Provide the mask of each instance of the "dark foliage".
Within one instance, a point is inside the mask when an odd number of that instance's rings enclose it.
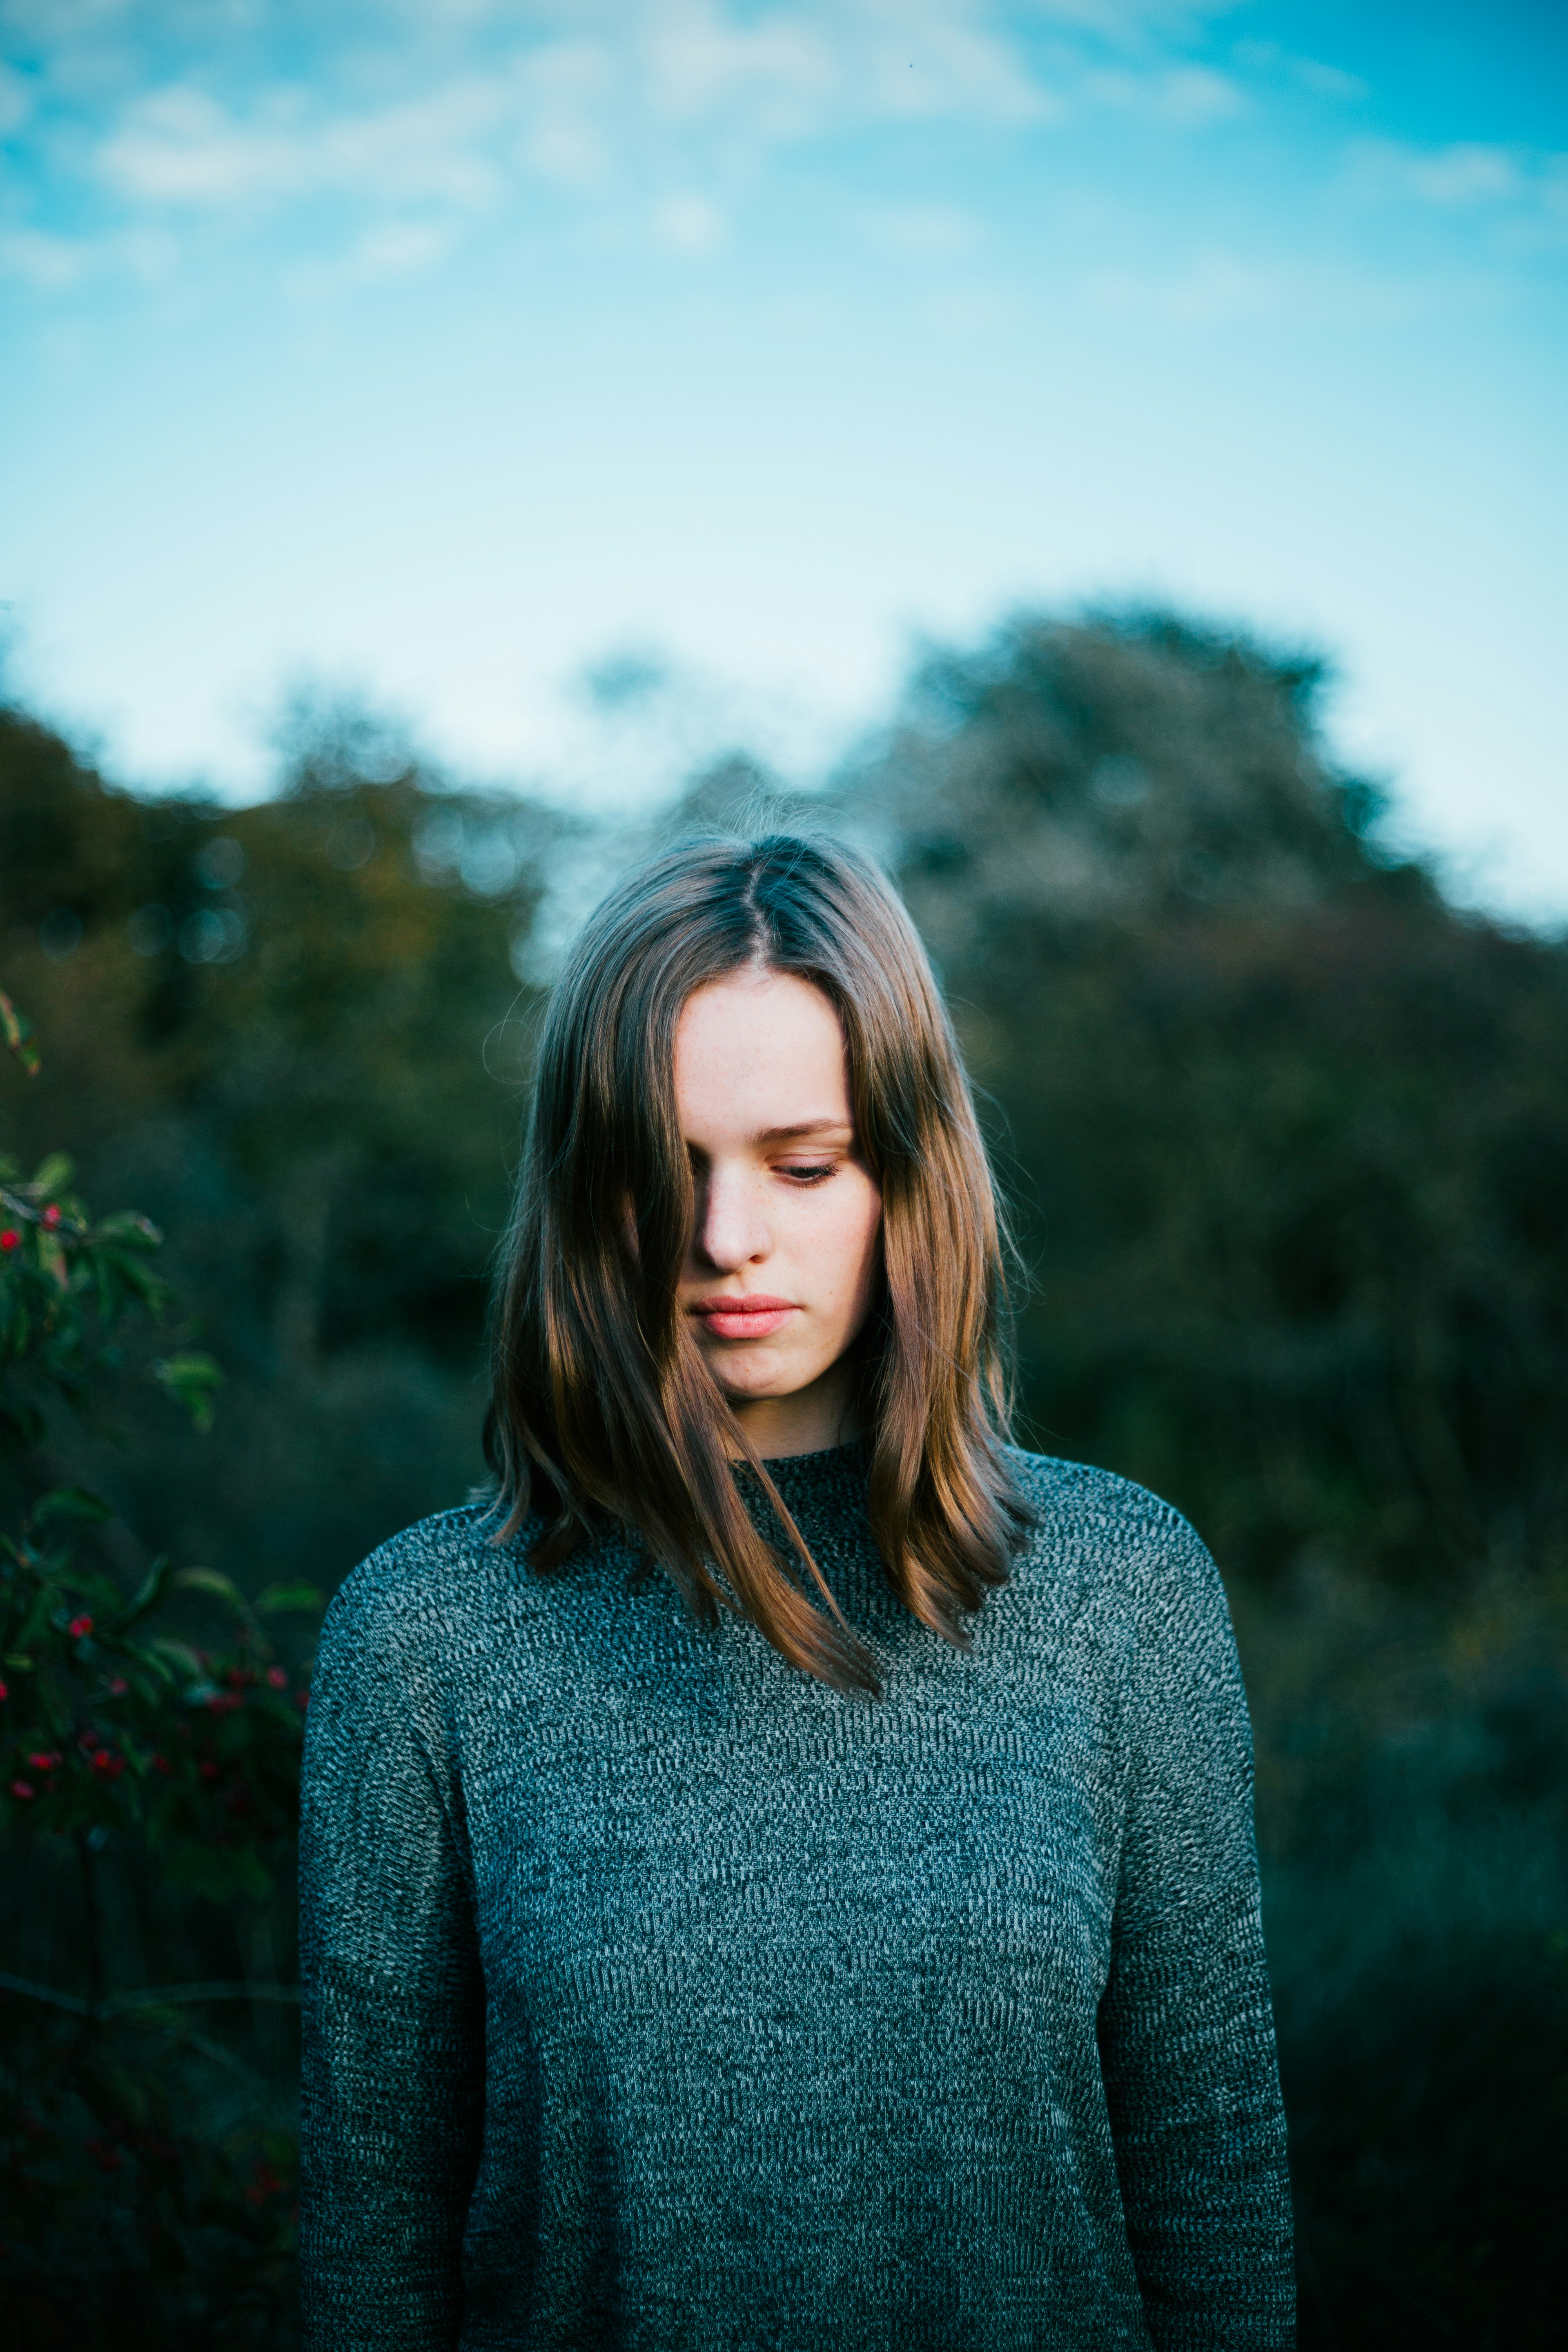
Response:
[[[1568,1233],[1554,1205],[1568,1198],[1568,954],[1457,916],[1415,867],[1388,864],[1366,845],[1367,793],[1326,770],[1311,728],[1311,669],[1151,620],[1080,630],[1023,625],[973,663],[933,662],[906,724],[858,788],[879,811],[912,903],[939,950],[1014,1181],[1030,1287],[1021,1324],[1027,1415],[1044,1441],[1124,1468],[1183,1504],[1237,1574],[1275,1580],[1319,1543],[1377,1574],[1458,1590],[1487,1566],[1563,1570],[1568,1467],[1553,1402],[1568,1382]]]
[[[295,2001],[287,1927],[304,1703],[263,1635],[262,1616],[319,1604],[311,1588],[274,1587],[252,1607],[220,1572],[151,1559],[130,1584],[92,1551],[113,1515],[89,1488],[67,1485],[35,1493],[0,1542],[0,1819],[8,1861],[0,1914],[8,1966],[0,1979],[0,2256],[10,2340],[26,2347],[89,2341],[148,2347],[288,2340],[292,2325],[289,2106],[227,2036],[205,2031],[205,2015],[237,2001],[252,2014]],[[0,1451],[23,1484],[47,1458],[52,1412],[84,1413],[136,1318],[166,1318],[172,1298],[149,1261],[161,1237],[139,1214],[89,1220],[58,1155],[28,1180],[0,1160]],[[220,1950],[244,1923],[250,1964],[203,1981],[147,1981],[148,1958],[211,1959],[214,1919]],[[205,1425],[218,1368],[187,1353],[142,1366]],[[223,1612],[228,1638],[218,1654],[192,1646],[171,1597]],[[37,1066],[12,1012],[11,1042]]]
[[[4,1109],[6,1140],[25,1159],[66,1145],[93,1194],[133,1199],[170,1233],[169,1271],[196,1325],[221,1334],[228,1395],[200,1480],[177,1469],[168,1432],[134,1395],[113,1400],[127,1439],[109,1482],[112,1498],[156,1548],[216,1559],[250,1587],[286,1570],[335,1581],[348,1561],[481,1475],[478,1442],[484,1268],[505,1208],[528,995],[512,971],[560,825],[525,804],[444,791],[366,721],[328,709],[302,733],[278,798],[243,812],[184,799],[145,803],[109,789],[39,728],[0,712],[0,924],[9,990],[47,1029],[50,1049],[37,1084],[13,1083]]]

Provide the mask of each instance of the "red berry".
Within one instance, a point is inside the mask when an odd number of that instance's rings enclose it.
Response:
[[[50,1772],[62,1761],[58,1753],[39,1751],[27,1754],[26,1760],[28,1766],[41,1772]]]
[[[117,1698],[125,1696],[130,1686],[124,1678],[117,1676],[110,1679],[108,1686],[109,1696]]]
[[[275,1665],[268,1669],[266,1678],[268,1685],[274,1689],[281,1690],[287,1687],[288,1677],[286,1671],[279,1666]]]
[[[105,1748],[101,1748],[92,1755],[92,1769],[97,1775],[103,1779],[118,1778],[124,1769],[124,1759]]]
[[[7,1228],[0,1233],[0,1252],[10,1253],[20,1247],[21,1236],[16,1228]]]
[[[58,1204],[50,1203],[42,1212],[41,1223],[48,1229],[56,1229],[61,1222],[61,1212]]]
[[[219,1768],[216,1761],[205,1759],[200,1763],[198,1769],[202,1778],[209,1782],[216,1780],[218,1776]]]
[[[171,1776],[173,1769],[168,1759],[160,1753],[154,1752],[152,1756],[151,1760],[153,1767],[163,1775]]]
[[[9,1694],[8,1685],[0,1680],[0,1704],[9,1699]]]
[[[12,1795],[21,1801],[30,1801],[36,1796],[36,1790],[29,1783],[17,1778],[10,1783]]]
[[[68,1633],[71,1638],[79,1640],[88,1637],[92,1633],[94,1621],[89,1614],[83,1613],[72,1618],[68,1627]]]

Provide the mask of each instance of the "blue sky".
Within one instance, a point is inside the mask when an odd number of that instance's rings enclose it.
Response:
[[[395,706],[454,769],[606,801],[665,785],[680,761],[740,738],[804,776],[884,709],[917,636],[973,637],[1016,603],[1151,595],[1328,648],[1342,667],[1331,726],[1345,756],[1396,783],[1408,835],[1448,856],[1458,887],[1529,917],[1568,919],[1568,783],[1563,753],[1564,260],[1568,260],[1568,12],[1513,0],[1208,5],[1161,0],[0,0],[0,572],[13,689],[97,742],[111,773],[252,793],[268,773],[267,723],[290,683],[344,685]],[[667,682],[606,713],[582,681],[627,646],[661,661]]]

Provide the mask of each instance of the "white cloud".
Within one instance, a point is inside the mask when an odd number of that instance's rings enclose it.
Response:
[[[0,63],[0,136],[7,137],[22,127],[32,112],[36,96],[36,89],[31,80]]]
[[[1353,104],[1364,101],[1371,94],[1370,85],[1362,78],[1321,60],[1302,57],[1288,58],[1287,64],[1293,78],[1314,94],[1332,100]]]
[[[700,194],[686,193],[670,196],[655,208],[652,226],[656,243],[668,251],[699,257],[716,251],[727,241],[727,226],[722,214],[715,205]]]
[[[1409,190],[1429,203],[1447,205],[1513,199],[1521,192],[1522,175],[1517,157],[1505,148],[1472,143],[1458,143],[1426,154],[1410,156],[1405,168]]]
[[[1035,79],[1015,43],[975,22],[979,10],[948,0],[863,0],[865,38],[850,51],[870,112],[896,117],[953,117],[1021,125],[1055,119],[1061,111],[1060,100]]]
[[[289,291],[310,301],[330,300],[354,288],[375,285],[417,275],[444,260],[456,241],[456,232],[448,226],[417,220],[381,224],[360,236],[345,251],[324,258],[308,260],[290,268],[284,281]]]
[[[128,276],[148,282],[169,276],[178,258],[172,240],[156,230],[136,226],[100,236],[68,236],[30,227],[17,227],[0,233],[0,273],[46,292],[66,291],[100,274]]]
[[[98,265],[99,249],[88,240],[62,236],[37,230],[21,229],[0,235],[0,270],[44,290],[63,290],[76,285]]]
[[[238,119],[199,89],[176,84],[138,100],[98,149],[98,170],[118,193],[142,205],[211,208],[303,197],[325,190],[344,190],[400,200],[421,196],[471,208],[488,202],[497,191],[497,173],[478,145],[506,110],[503,93],[493,85],[470,77],[426,98],[395,105],[376,114],[314,119],[303,93],[287,89],[275,91],[250,120]]]
[[[1473,215],[1496,224],[1506,240],[1518,247],[1553,246],[1568,234],[1568,155],[1498,143],[1459,142],[1426,149],[1390,141],[1363,141],[1353,145],[1347,157],[1346,180],[1352,194],[1363,201],[1413,203],[1434,212]]]
[[[1144,73],[1118,68],[1089,73],[1084,82],[1089,93],[1100,101],[1177,128],[1203,129],[1247,111],[1247,95],[1231,78],[1206,67],[1181,65]]]
[[[760,105],[777,129],[788,130],[816,120],[834,92],[838,76],[833,45],[821,27],[781,12],[751,25],[738,24],[716,0],[667,0],[646,12],[638,43],[648,68],[651,96],[658,111],[678,118],[700,118],[748,102]]]
[[[188,245],[195,229],[237,235],[291,213],[307,215],[284,269],[289,284],[318,289],[435,265],[479,215],[526,205],[541,184],[595,205],[614,236],[647,234],[671,252],[709,253],[726,240],[732,197],[781,147],[912,121],[1031,127],[1060,115],[1061,100],[1033,73],[1013,10],[994,0],[399,0],[386,38],[372,49],[348,10],[281,0],[0,0],[0,25],[26,37],[38,74],[0,80],[0,121],[17,116],[34,217],[11,221],[10,272],[63,292],[127,247],[113,242],[156,223]],[[958,251],[968,233],[930,210],[887,225],[887,241],[910,251]],[[1153,102],[1184,120],[1216,109],[1211,84],[1195,68],[1166,78]]]
[[[955,206],[929,205],[887,207],[868,215],[863,225],[868,240],[878,247],[919,259],[945,259],[972,252],[982,240],[982,226],[973,215]]]
[[[1340,263],[1263,262],[1212,248],[1165,272],[1101,272],[1086,281],[1085,293],[1094,307],[1191,331],[1288,320],[1296,326],[1373,326],[1380,331],[1420,315],[1431,304],[1431,291],[1418,281]],[[1484,281],[1447,291],[1470,303],[1486,300],[1489,290]]]
[[[604,45],[585,38],[553,43],[525,57],[517,68],[522,119],[521,135],[516,152],[525,170],[563,186],[588,192],[603,184],[610,173],[613,151],[607,117],[616,80],[614,58]]]
[[[374,231],[361,240],[352,258],[355,277],[367,282],[405,276],[425,269],[444,257],[453,244],[452,231],[430,223],[406,222],[390,224]]]
[[[1296,289],[1287,273],[1219,252],[1199,256],[1173,273],[1150,277],[1129,272],[1105,272],[1089,279],[1087,291],[1096,306],[1108,310],[1147,317],[1183,326],[1201,326],[1266,317],[1291,306]]]
[[[315,58],[265,75],[216,10],[193,11],[184,40],[147,41],[149,50],[186,53],[179,70],[138,78],[128,56],[112,88],[99,87],[98,170],[121,196],[136,203],[221,205],[351,185],[406,195],[412,184],[461,204],[477,201],[493,181],[492,134],[508,125],[533,163],[563,178],[593,179],[602,171],[608,146],[675,129],[773,142],[813,136],[827,129],[910,114],[1026,122],[1056,110],[985,0],[802,0],[759,16],[735,0],[605,0],[554,11],[419,0],[404,11],[407,37],[386,46],[374,69],[326,14]],[[123,34],[138,26],[135,8],[68,12],[56,28],[50,68],[57,95],[80,97],[84,54],[109,55],[106,12]],[[404,89],[374,105],[354,96],[402,79]],[[49,46],[47,11],[37,37]]]
[[[1321,60],[1289,52],[1275,41],[1247,40],[1237,43],[1231,53],[1234,62],[1249,72],[1289,79],[1317,96],[1340,103],[1359,103],[1371,96],[1370,86],[1359,77]]]
[[[1030,13],[1069,29],[1089,32],[1129,49],[1188,42],[1213,18],[1232,13],[1238,0],[1031,0]]]
[[[526,199],[530,182],[620,207],[623,232],[652,216],[657,237],[674,250],[710,250],[724,236],[724,193],[780,146],[910,119],[1032,125],[1060,112],[1059,100],[1035,79],[998,0],[784,0],[771,8],[718,0],[403,0],[392,37],[373,53],[359,42],[348,15],[285,0],[174,1],[147,11],[134,0],[0,0],[0,22],[22,31],[41,62],[24,168],[41,193],[26,267],[36,284],[66,288],[82,274],[74,257],[49,245],[54,201],[97,193],[100,236],[144,220],[245,224],[313,205],[304,269],[356,275],[379,253],[435,255],[455,224]],[[0,121],[24,115],[32,92],[15,76],[0,80]],[[685,181],[718,194],[682,195]]]

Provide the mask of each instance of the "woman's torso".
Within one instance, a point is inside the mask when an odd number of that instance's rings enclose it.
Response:
[[[454,1513],[413,1530],[352,1580],[345,1603],[398,1658],[424,1747],[463,1846],[483,1982],[483,2140],[462,2242],[461,2342],[467,2352],[517,2347],[944,2347],[1148,2346],[1123,2212],[1096,2026],[1112,1957],[1129,1759],[1121,1721],[1141,1612],[1162,1575],[1163,1506],[1103,1474],[1019,1457],[1042,1524],[1010,1583],[989,1598],[963,1651],[922,1628],[891,1595],[868,1538],[859,1449],[771,1465],[845,1613],[878,1656],[884,1696],[845,1696],[786,1666],[746,1622],[694,1626],[670,1584],[611,1541],[551,1580],[530,1571],[520,1544],[493,1548],[480,1513]]]

